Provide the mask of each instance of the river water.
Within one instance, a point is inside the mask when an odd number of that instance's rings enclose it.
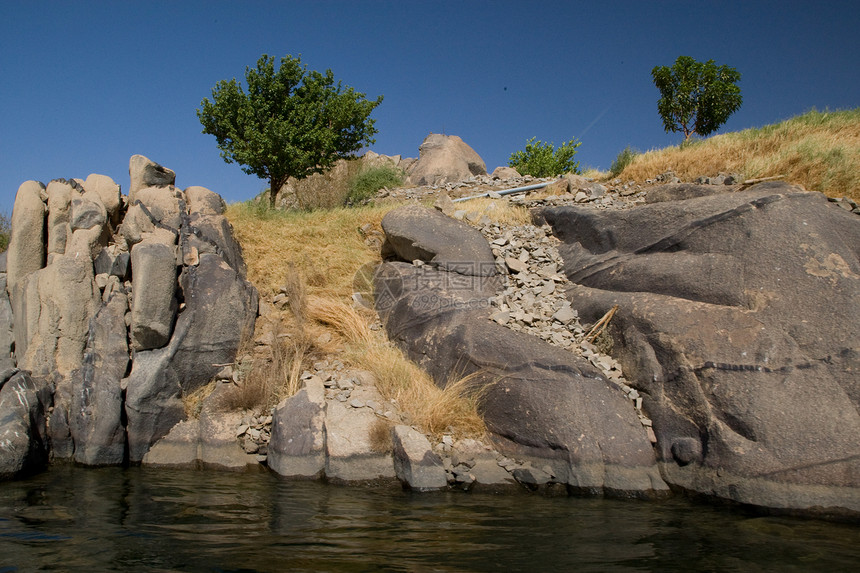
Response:
[[[756,516],[735,508],[695,504],[683,498],[654,502],[540,496],[535,494],[499,495],[457,492],[418,494],[383,488],[372,489],[286,481],[268,473],[238,474],[210,471],[58,467],[26,480],[0,484],[0,572],[45,570],[70,571],[507,571],[860,571],[860,527],[793,518]]]

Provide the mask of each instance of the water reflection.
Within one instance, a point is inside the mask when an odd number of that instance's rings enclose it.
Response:
[[[336,487],[315,483],[282,481],[274,475],[108,468],[95,470],[65,467],[19,482],[0,484],[0,571],[48,569],[122,571],[497,571],[572,570],[583,571],[796,570],[850,570],[860,562],[860,528],[817,521],[749,516],[727,508],[696,505],[677,499],[658,503],[576,498],[546,498],[534,495],[498,496],[457,493],[413,494],[397,490]]]

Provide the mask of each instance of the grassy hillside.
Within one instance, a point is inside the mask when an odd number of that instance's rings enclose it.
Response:
[[[784,175],[786,181],[835,197],[848,196],[860,202],[860,108],[851,110],[831,112],[812,111],[777,124],[719,135],[689,144],[651,151],[637,156],[619,175],[620,179],[642,181],[669,170],[685,181],[690,181],[701,175],[712,176],[720,172],[740,172],[746,179]]]

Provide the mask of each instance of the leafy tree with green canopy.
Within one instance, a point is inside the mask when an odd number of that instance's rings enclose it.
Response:
[[[742,104],[740,89],[736,84],[742,76],[735,69],[724,65],[718,67],[712,59],[702,63],[688,56],[679,56],[671,68],[664,66],[655,66],[651,73],[655,84],[661,95],[658,104],[658,111],[663,121],[666,133],[683,131],[686,141],[694,133],[704,137],[716,131]]]
[[[258,61],[256,69],[246,68],[247,94],[235,79],[219,81],[212,90],[212,101],[205,97],[197,114],[206,134],[215,135],[224,162],[241,164],[243,171],[269,181],[270,205],[274,207],[277,193],[290,176],[302,179],[312,174],[324,172],[339,159],[352,157],[352,153],[376,141],[371,137],[379,131],[374,128],[375,120],[369,118],[370,113],[383,101],[383,95],[372,101],[350,87],[343,87],[339,80],[336,84],[331,70],[321,73],[307,70],[300,60],[289,55],[281,58],[279,68],[275,70],[275,59],[264,54]]]

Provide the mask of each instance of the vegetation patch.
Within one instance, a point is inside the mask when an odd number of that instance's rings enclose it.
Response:
[[[860,107],[852,110],[819,112],[814,110],[781,123],[713,136],[690,145],[670,147],[637,155],[619,175],[623,178],[643,181],[671,169],[681,180],[692,180],[701,175],[714,175],[720,172],[738,172],[748,179],[783,175],[785,180],[834,197],[846,196],[860,201]]]
[[[380,165],[378,166],[370,166],[363,169],[350,181],[348,197],[347,202],[354,205],[370,199],[382,188],[395,188],[401,186],[405,178],[404,172],[400,169],[391,165]]]

